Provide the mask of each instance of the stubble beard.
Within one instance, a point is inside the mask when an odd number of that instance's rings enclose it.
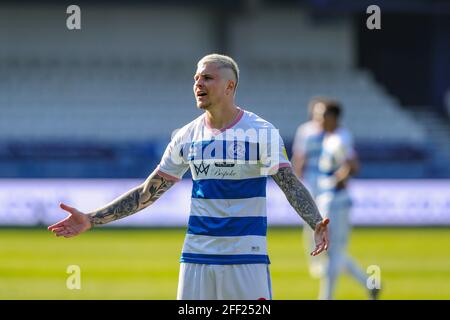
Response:
[[[203,110],[208,110],[210,108],[211,104],[210,102],[206,103],[197,103],[197,108]]]

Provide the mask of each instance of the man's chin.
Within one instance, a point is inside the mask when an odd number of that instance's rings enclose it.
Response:
[[[198,108],[202,110],[207,110],[209,108],[210,104],[208,104],[199,103],[197,104],[197,108]]]

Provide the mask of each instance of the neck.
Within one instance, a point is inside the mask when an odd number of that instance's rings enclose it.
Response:
[[[220,129],[224,128],[235,120],[241,110],[234,104],[231,104],[226,106],[221,106],[218,108],[212,108],[206,111],[206,120],[211,128]]]

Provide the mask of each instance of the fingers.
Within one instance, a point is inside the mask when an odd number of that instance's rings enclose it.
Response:
[[[324,251],[325,250],[327,250],[329,245],[328,228],[327,230],[326,226],[322,232],[322,240],[321,244],[323,244]]]
[[[316,230],[316,234],[321,235],[317,238],[321,239],[321,242],[316,245],[316,247],[311,253],[312,256],[315,256],[328,249],[329,243],[328,233],[328,229],[327,225],[329,224],[330,220],[326,217],[320,224]]]
[[[313,256],[315,256],[319,254],[325,250],[326,250],[326,246],[328,246],[323,242],[319,244],[318,244],[315,249],[311,254]]]
[[[69,231],[65,230],[59,232],[55,232],[55,236],[58,237],[64,236],[65,237],[69,235],[70,233]]]
[[[47,228],[49,231],[53,231],[53,229],[63,226],[62,225],[61,221],[60,223],[57,223],[47,227]]]
[[[58,231],[56,231],[56,229],[53,231],[52,231],[57,237],[64,236],[70,233],[70,231],[64,228],[58,228]]]
[[[62,236],[68,234],[70,232],[69,229],[63,226],[59,227],[55,227],[54,229],[53,227],[51,231],[57,236]]]
[[[63,220],[56,223],[52,225],[47,228],[48,230],[53,231],[53,229],[63,227],[67,226],[66,225],[67,218]]]
[[[62,236],[66,238],[75,236],[77,233],[76,231],[70,228],[66,228],[60,227],[62,228],[55,228],[53,231],[54,234],[55,232],[55,236],[60,237]]]
[[[70,215],[64,219],[52,225],[48,226],[47,230],[53,231],[53,229],[61,227],[66,227],[67,225],[67,220],[69,220],[73,213],[74,214],[78,214],[79,212],[78,210],[72,207],[68,206],[63,203],[60,203],[60,208],[70,213]]]
[[[326,244],[323,242],[319,244],[318,244],[315,249],[315,250],[310,253],[312,254],[310,255],[315,256],[319,254],[325,250],[326,250],[325,248]]]

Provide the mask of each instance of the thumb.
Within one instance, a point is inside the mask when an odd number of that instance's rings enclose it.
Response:
[[[328,225],[330,220],[328,219],[330,218],[326,218],[321,221],[322,222],[317,223],[315,230],[316,231],[323,230],[321,229],[326,228],[327,224]]]
[[[78,214],[79,212],[78,210],[63,203],[60,203],[60,208],[66,211],[67,211],[72,214]]]

